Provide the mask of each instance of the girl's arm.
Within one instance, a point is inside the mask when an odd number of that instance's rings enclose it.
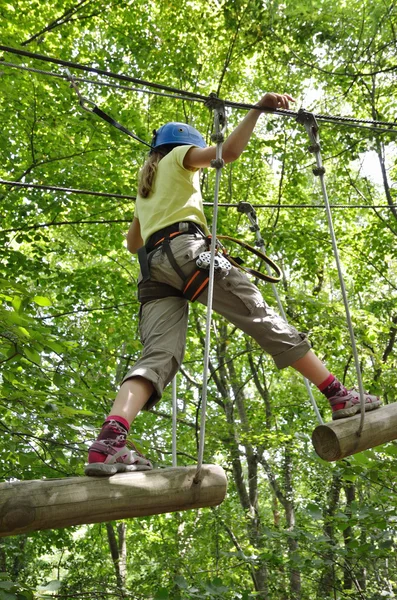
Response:
[[[136,253],[138,249],[144,245],[144,242],[141,236],[140,224],[138,219],[135,216],[127,233],[127,249],[132,253]]]
[[[241,154],[247,145],[256,124],[262,112],[256,109],[251,109],[240,123],[229,136],[224,143],[222,149],[222,156],[225,162],[228,163],[235,161]],[[216,147],[212,146],[204,149],[195,147],[191,148],[187,153],[184,159],[184,167],[188,169],[209,167],[212,159],[216,158]],[[290,101],[294,102],[294,99],[288,94],[284,94],[266,93],[256,105],[260,107],[277,109],[276,108],[288,109]]]

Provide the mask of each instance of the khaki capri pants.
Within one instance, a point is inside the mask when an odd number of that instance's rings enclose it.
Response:
[[[238,269],[233,266],[228,275],[222,278],[214,274],[213,310],[253,338],[271,356],[279,369],[285,368],[304,356],[311,348],[306,336],[287,323],[270,307],[266,303],[257,287]],[[178,371],[182,363],[185,350],[188,321],[189,301],[182,297],[169,297],[148,302],[143,305],[140,312],[140,334],[143,345],[142,355],[126,375],[123,381],[139,376],[143,377],[153,384],[155,391],[143,409],[149,410],[160,400],[164,389]],[[177,235],[170,243],[172,252],[177,263],[186,275],[192,273],[197,256],[207,249],[202,236],[198,233]],[[181,279],[175,271],[160,246],[153,255],[150,267],[151,279],[169,284],[179,289],[183,287]],[[207,304],[208,287],[199,297],[197,301],[204,305]]]

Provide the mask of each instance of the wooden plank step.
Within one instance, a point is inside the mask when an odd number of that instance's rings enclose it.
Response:
[[[352,417],[341,419],[317,426],[312,435],[312,441],[317,454],[323,459],[329,462],[339,460],[351,455],[380,445],[393,440],[397,438],[397,403],[393,403],[365,413],[364,427],[360,436],[356,435],[360,424],[360,413]]]
[[[218,505],[222,502],[226,494],[227,484],[226,476],[221,466],[211,465],[203,465],[201,472],[201,480],[198,484],[193,482],[196,471],[196,466],[168,468],[117,474],[110,477],[73,477],[69,478],[7,482],[0,484],[0,537],[19,534],[42,529],[51,529],[89,523],[101,522]]]

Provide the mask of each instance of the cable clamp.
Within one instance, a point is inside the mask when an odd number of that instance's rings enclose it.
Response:
[[[212,92],[209,96],[204,105],[214,111],[215,115],[215,122],[219,125],[215,127],[216,131],[215,136],[222,135],[226,129],[226,125],[227,121],[226,118],[225,103],[222,99],[218,98],[216,93]],[[219,143],[223,143],[223,139],[218,138],[214,140],[212,136],[210,138]]]
[[[240,201],[237,207],[237,211],[241,213],[247,214],[247,215],[252,217],[253,220],[256,220],[256,213],[252,205],[248,202]]]
[[[215,92],[211,92],[209,95],[208,99],[204,103],[206,107],[212,110],[217,109],[225,109],[225,104],[223,100],[219,98]]]

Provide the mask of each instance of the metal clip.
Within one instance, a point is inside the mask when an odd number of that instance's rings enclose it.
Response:
[[[91,113],[94,112],[95,103],[88,99],[84,97],[81,93],[77,83],[72,75],[69,70],[70,69],[65,69],[68,81],[70,82],[70,87],[74,89],[78,96],[80,106],[86,111]],[[94,108],[88,108],[89,105]]]

